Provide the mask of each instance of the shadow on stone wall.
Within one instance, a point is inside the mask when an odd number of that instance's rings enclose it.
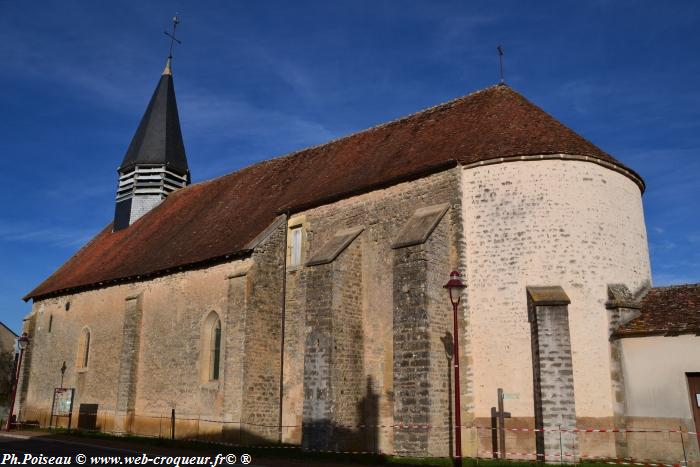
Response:
[[[379,452],[379,394],[375,392],[373,378],[368,376],[366,382],[366,389],[365,396],[356,404],[357,419],[361,421],[358,425],[354,426],[337,423],[327,419],[319,420],[305,424],[302,428],[302,446],[309,450],[336,451],[344,451]]]

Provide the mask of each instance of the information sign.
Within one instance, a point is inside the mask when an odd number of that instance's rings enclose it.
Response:
[[[54,393],[53,416],[70,416],[72,412],[73,397],[74,393],[74,388],[55,388]]]

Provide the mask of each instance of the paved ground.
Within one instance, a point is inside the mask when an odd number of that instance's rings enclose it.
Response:
[[[24,458],[25,453],[33,454],[38,456],[42,454],[46,456],[74,456],[75,454],[82,453],[88,455],[135,455],[137,451],[106,447],[102,447],[84,443],[52,439],[51,437],[37,436],[26,436],[0,433],[0,452],[3,456],[8,453],[14,453],[20,458]],[[0,455],[0,463],[4,457]]]
[[[229,465],[245,465],[245,448],[213,446],[211,450],[197,450],[148,445],[139,443],[109,439],[92,438],[30,431],[15,431],[8,433],[0,432],[0,465],[14,465],[47,464],[48,458],[54,457],[54,461],[70,462],[70,465],[137,465],[141,465],[143,459],[153,459],[157,456],[165,458],[190,457],[211,458],[200,465],[208,466],[225,467]],[[251,457],[247,465],[272,467],[333,466],[351,467],[357,464],[295,459],[286,460],[282,458],[264,459],[256,455]],[[159,461],[159,465],[174,465],[174,459],[164,459]],[[152,460],[145,465],[155,465]],[[182,462],[181,465],[194,465]],[[235,455],[235,461],[230,455]],[[368,463],[363,466],[371,467]],[[217,454],[221,455],[217,460]]]
[[[45,464],[50,458],[63,463],[69,461],[71,465],[115,465],[142,464],[145,459],[165,458],[156,462],[161,465],[172,465],[176,462],[175,458],[194,457],[200,458],[203,465],[210,467],[215,464],[216,454],[221,454],[216,466],[244,465],[243,451],[239,452],[234,448],[227,450],[213,449],[209,451],[192,451],[185,449],[169,448],[103,439],[98,439],[49,434],[41,432],[12,432],[10,433],[0,433],[0,465]],[[246,464],[257,466],[281,467],[285,465],[296,466],[304,464],[260,461],[256,459],[252,459]],[[151,465],[155,463],[151,461],[145,465]],[[231,454],[236,456],[234,460]]]

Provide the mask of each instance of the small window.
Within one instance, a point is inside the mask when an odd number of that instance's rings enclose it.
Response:
[[[290,264],[289,265],[293,267],[301,265],[302,234],[302,227],[296,227],[291,230]]]
[[[51,315],[49,316],[48,329],[48,333],[51,333],[52,329],[53,315]]]
[[[90,343],[91,338],[89,329],[84,328],[82,332],[81,337],[77,359],[77,364],[78,368],[87,368],[89,363]]]
[[[220,370],[222,362],[222,324],[218,314],[214,311],[210,311],[202,323],[201,331],[200,358],[201,362],[200,367],[200,381],[204,383],[218,382],[221,374]]]
[[[221,322],[217,319],[212,330],[210,338],[211,339],[210,348],[210,371],[209,380],[219,380],[220,355],[221,345]]]

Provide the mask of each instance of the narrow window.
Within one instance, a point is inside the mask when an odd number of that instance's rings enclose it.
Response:
[[[212,329],[210,347],[210,380],[219,380],[220,349],[221,347],[221,322],[217,319]]]
[[[90,332],[86,330],[85,337],[85,341],[84,339],[85,344],[83,356],[83,367],[86,368],[88,367],[89,358],[90,344]]]
[[[77,360],[79,368],[87,368],[89,363],[90,341],[90,332],[86,327],[82,332],[80,345],[79,348],[78,360]]]
[[[48,328],[48,332],[49,334],[52,330],[53,315],[50,315],[49,318]]]
[[[301,263],[302,232],[302,227],[296,227],[291,230],[291,243],[290,262],[290,266],[299,266]]]

